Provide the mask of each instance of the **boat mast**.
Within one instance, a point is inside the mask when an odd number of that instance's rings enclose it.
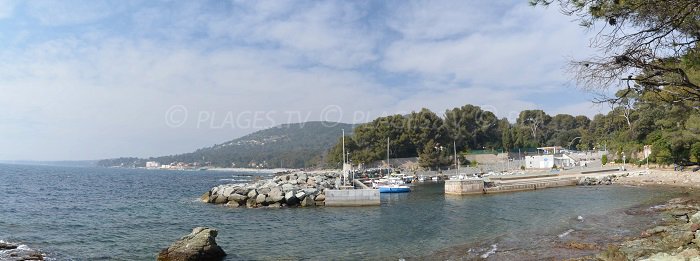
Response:
[[[343,176],[345,176],[346,178],[347,174],[345,172],[345,164],[347,163],[346,159],[345,146],[345,133],[343,128],[342,130],[342,154],[343,163],[342,167],[343,171]],[[345,178],[343,180],[344,183],[346,183]],[[346,184],[345,184],[343,185],[348,185]]]
[[[453,141],[454,150],[455,160],[457,175],[456,173],[457,177],[459,177],[459,165],[457,155],[456,145],[456,141]]]
[[[390,156],[389,148],[389,144],[390,138],[387,138],[387,172],[388,170],[387,175],[391,174],[390,173],[390,169],[389,154]]]

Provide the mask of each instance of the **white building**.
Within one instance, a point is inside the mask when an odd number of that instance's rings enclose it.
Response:
[[[528,169],[550,169],[553,167],[554,163],[554,155],[536,155],[534,156],[526,156],[525,159],[525,167]]]
[[[153,161],[149,161],[147,162],[146,163],[146,168],[159,168],[161,166],[160,163]]]
[[[571,167],[575,166],[576,162],[574,159],[565,154],[555,155],[550,154],[546,155],[525,156],[525,167],[528,169],[552,169],[555,165],[558,167]]]

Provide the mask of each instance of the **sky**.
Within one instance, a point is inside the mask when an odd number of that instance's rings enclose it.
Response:
[[[541,109],[552,115],[563,113],[592,116],[608,109],[591,102],[595,96],[576,86],[566,68],[568,61],[595,53],[588,46],[591,34],[556,8],[530,7],[526,0],[496,1],[168,1],[146,0],[88,1],[0,0],[0,160],[83,160],[130,156],[146,157],[188,152],[280,124],[320,120],[362,123],[383,115],[404,114],[427,107],[440,115],[447,109],[472,104],[514,121],[522,109]]]

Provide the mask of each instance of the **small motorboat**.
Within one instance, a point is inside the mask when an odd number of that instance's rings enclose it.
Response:
[[[384,185],[378,186],[379,192],[382,193],[403,193],[410,192],[410,188],[408,186],[395,184],[390,184],[392,185]]]

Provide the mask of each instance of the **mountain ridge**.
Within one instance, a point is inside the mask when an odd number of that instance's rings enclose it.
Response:
[[[126,157],[122,158],[100,160],[96,165],[106,167],[145,167],[147,161],[154,161],[160,164],[184,163],[189,167],[241,167],[264,168],[297,168],[317,166],[323,165],[325,154],[342,136],[342,130],[345,129],[347,135],[352,134],[355,124],[321,121],[312,121],[308,122],[284,124],[251,133],[222,143],[198,149],[192,152],[164,156],[145,158]]]

